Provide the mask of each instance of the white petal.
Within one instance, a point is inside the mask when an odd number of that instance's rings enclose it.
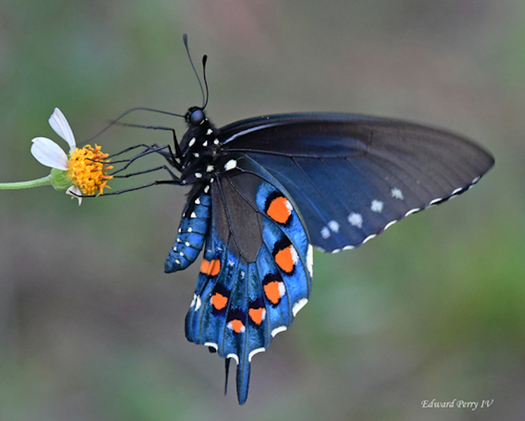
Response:
[[[71,153],[76,149],[76,144],[74,136],[69,124],[67,120],[61,111],[57,107],[54,111],[48,121],[50,125],[57,134],[61,137],[69,144]]]
[[[65,152],[52,140],[44,137],[38,137],[33,139],[32,140],[31,153],[40,163],[48,167],[64,170],[68,170],[68,159]]]
[[[66,193],[74,198],[78,199],[78,204],[80,207],[82,200],[82,196],[81,198],[82,193],[80,189],[76,186],[70,186],[66,191]]]

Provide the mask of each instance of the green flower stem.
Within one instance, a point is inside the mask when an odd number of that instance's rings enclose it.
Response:
[[[14,182],[0,183],[0,190],[17,189],[21,189],[37,187],[47,185],[52,185],[52,174],[49,174],[48,176],[33,180],[18,182]]]

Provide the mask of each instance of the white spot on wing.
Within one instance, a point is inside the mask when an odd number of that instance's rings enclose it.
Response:
[[[287,330],[287,327],[284,325],[276,328],[271,331],[271,336],[274,337],[279,333],[283,332]]]
[[[199,296],[196,296],[195,309],[194,308],[195,312],[196,310],[197,312],[201,305],[201,300]]]
[[[324,239],[325,239],[329,238],[331,234],[330,233],[330,229],[329,231],[328,227],[323,227],[320,233],[323,238]]]
[[[194,203],[198,205],[201,203],[199,198],[197,198]]]
[[[251,362],[252,357],[257,354],[265,351],[265,348],[262,347],[260,348],[255,349],[250,352],[248,357],[248,361]]]
[[[405,217],[410,215],[411,214],[412,214],[420,210],[420,208],[416,208],[409,210],[405,215]]]
[[[284,203],[287,209],[291,212],[293,211],[293,208],[291,204],[288,199],[285,199]]]
[[[343,246],[343,250],[350,250],[356,248],[352,245],[348,245],[344,247]]]
[[[205,346],[213,348],[216,350],[218,350],[218,345],[216,343],[210,342],[205,342],[204,345]]]
[[[233,170],[237,165],[237,161],[233,159],[227,161],[225,165],[224,166],[224,170],[227,171]]]
[[[212,134],[213,132],[213,130],[212,129],[208,129],[206,133],[208,135]]]
[[[197,178],[202,178],[202,174],[197,172],[193,175]]]
[[[348,217],[348,222],[352,225],[357,227],[358,228],[362,228],[363,220],[362,216],[360,214],[352,212]]]
[[[328,224],[327,224],[331,231],[335,232],[335,233],[339,232],[339,225],[336,221],[332,220],[333,221],[328,222]]]
[[[194,136],[189,142],[189,147],[193,146],[196,140],[196,139]]]
[[[228,354],[226,358],[234,359],[238,365],[239,363],[239,359],[237,355],[232,353]]]
[[[385,204],[381,201],[377,200],[373,200],[371,204],[371,208],[370,208],[373,212],[380,213],[382,212],[384,205]]]
[[[313,276],[313,249],[312,245],[309,244],[308,246],[306,259],[307,267],[309,273],[312,278]]]
[[[296,247],[291,246],[290,248],[290,252],[294,265],[298,262],[299,258],[298,254],[295,248]]]
[[[384,230],[388,229],[390,227],[396,223],[397,221],[398,220],[394,220],[390,222],[384,227]]]
[[[212,172],[214,170],[214,166],[213,165],[209,165],[206,167],[206,171],[208,172]]]
[[[279,295],[282,299],[286,293],[286,287],[283,281],[278,283],[278,289]]]
[[[307,298],[302,298],[293,305],[292,311],[294,318],[300,310],[307,304],[308,300]]]
[[[362,244],[364,244],[373,238],[377,236],[377,234],[373,234],[369,236],[363,240]]]
[[[192,212],[190,216],[190,218],[197,218],[197,216],[195,212]]]
[[[227,327],[231,330],[233,330],[233,326],[232,322],[228,322]],[[244,333],[246,329],[244,325],[240,327],[240,333]]]
[[[395,187],[391,189],[391,196],[396,199],[403,200],[404,198],[402,191],[398,188],[395,188]]]

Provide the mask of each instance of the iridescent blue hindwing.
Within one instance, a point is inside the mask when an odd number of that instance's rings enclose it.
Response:
[[[211,185],[212,207],[212,216],[206,240],[204,257],[193,300],[186,318],[186,336],[189,341],[205,345],[217,351],[221,357],[234,359],[237,363],[237,390],[239,402],[244,403],[247,398],[251,359],[255,354],[265,350],[275,335],[289,327],[298,311],[306,304],[311,290],[312,274],[312,251],[303,222],[292,200],[277,180],[249,158],[238,157],[236,169],[219,178]]]

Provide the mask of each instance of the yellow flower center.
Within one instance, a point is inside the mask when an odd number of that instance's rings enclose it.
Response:
[[[68,173],[72,183],[75,185],[86,195],[92,196],[98,191],[98,195],[103,194],[104,187],[110,188],[106,183],[114,177],[106,175],[109,170],[113,169],[113,166],[103,166],[109,164],[108,154],[101,152],[101,147],[95,144],[94,148],[89,145],[84,146],[82,149],[76,149],[70,153]]]

